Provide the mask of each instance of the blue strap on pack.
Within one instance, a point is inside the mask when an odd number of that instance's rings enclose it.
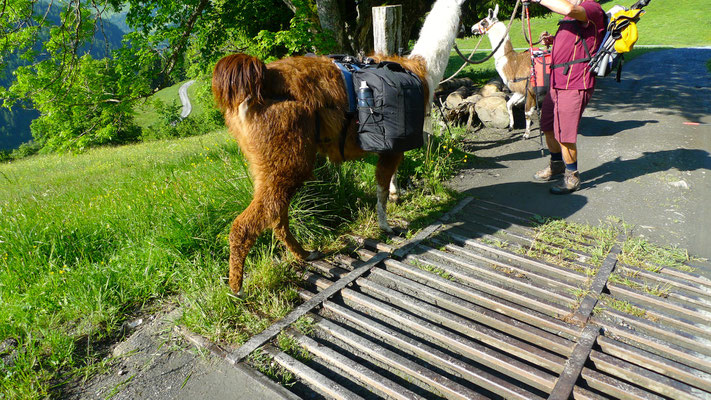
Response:
[[[352,72],[361,69],[354,64],[344,64],[334,60],[333,62],[336,64],[341,71],[344,79],[346,92],[348,99],[348,113],[355,113],[357,110],[357,103],[356,94],[353,82]]]

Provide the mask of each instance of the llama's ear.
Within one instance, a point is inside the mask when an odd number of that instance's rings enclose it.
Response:
[[[498,14],[499,9],[499,5],[497,4],[496,3],[493,13],[493,18],[496,18]]]
[[[490,7],[488,10],[488,14],[487,19],[491,20],[492,18],[493,20],[493,11]],[[498,5],[497,6],[498,8]]]

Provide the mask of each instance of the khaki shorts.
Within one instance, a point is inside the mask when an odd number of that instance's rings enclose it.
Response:
[[[550,88],[549,92],[542,103],[540,124],[542,132],[553,131],[556,139],[560,143],[576,143],[579,123],[583,112],[591,97],[594,89],[579,90],[575,89],[566,90],[560,89]]]

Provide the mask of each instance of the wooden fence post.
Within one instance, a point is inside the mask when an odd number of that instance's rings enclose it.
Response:
[[[402,5],[391,5],[393,6],[372,7],[373,24],[374,46],[375,53],[380,53],[390,55],[399,55],[402,50]]]

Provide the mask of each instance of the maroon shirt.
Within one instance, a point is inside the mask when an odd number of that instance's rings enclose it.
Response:
[[[574,21],[561,23],[554,39],[552,53],[552,64],[555,65],[588,57],[582,42],[579,38],[582,34],[591,55],[594,55],[605,34],[604,17],[604,12],[598,2],[585,0],[580,6],[585,9],[588,20],[587,24],[566,17],[563,21]],[[568,75],[564,74],[566,67],[553,68],[551,72],[551,86],[558,89],[585,89],[594,88],[595,82],[595,75],[591,72],[587,62],[570,65]]]

